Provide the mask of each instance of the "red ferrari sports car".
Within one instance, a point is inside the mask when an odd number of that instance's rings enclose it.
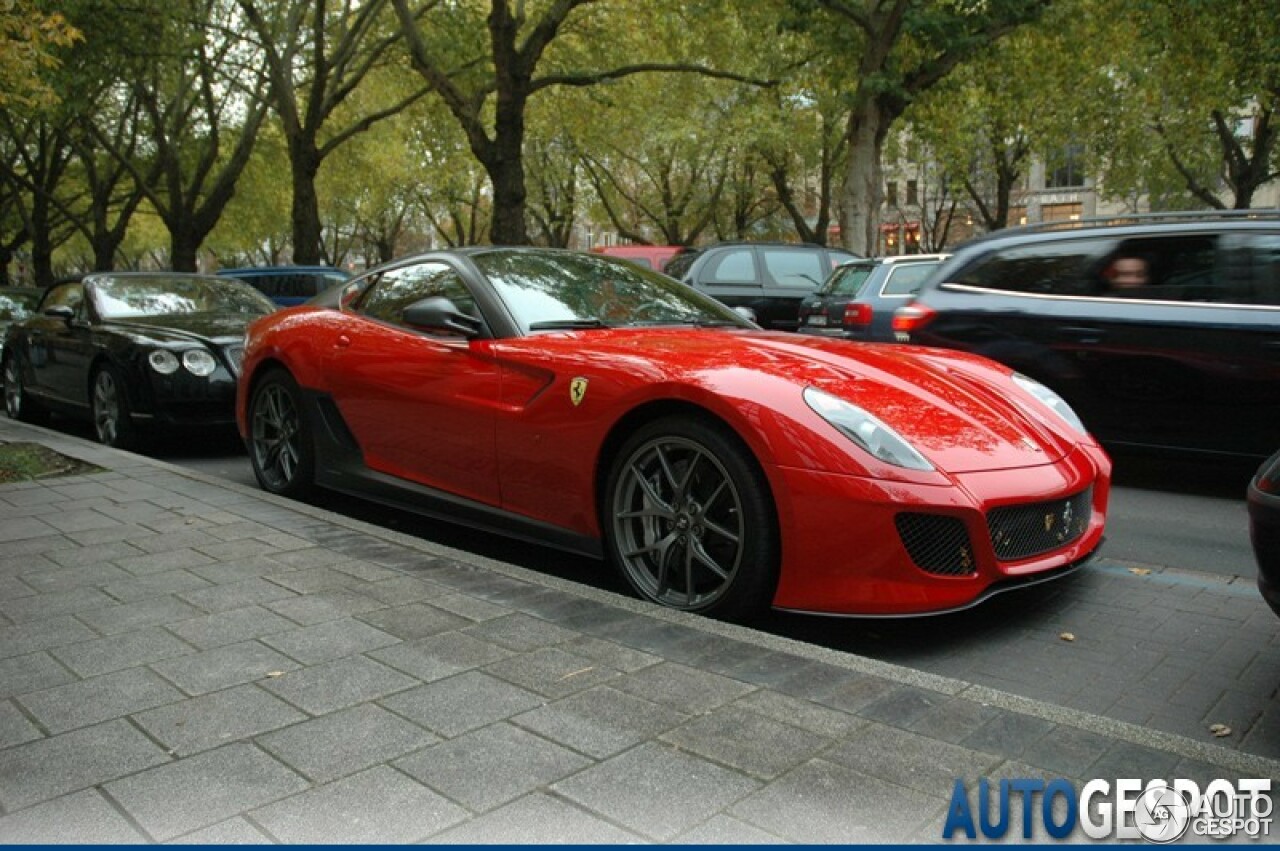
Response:
[[[1102,542],[1111,462],[1067,405],[1050,390],[991,361],[952,351],[867,344],[763,331],[718,302],[659,274],[605,256],[537,248],[478,247],[431,253],[394,262],[251,325],[237,397],[238,422],[259,484],[270,492],[302,498],[319,486],[608,559],[641,597],[667,606],[740,620],[766,607],[833,614],[900,615],[963,609],[999,591],[1061,575],[1087,562]]]

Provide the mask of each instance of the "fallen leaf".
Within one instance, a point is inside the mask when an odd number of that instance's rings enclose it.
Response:
[[[1209,731],[1216,737],[1225,737],[1231,735],[1232,731],[1230,727],[1224,724],[1218,723],[1209,726]]]
[[[575,676],[595,670],[593,665],[564,675],[559,680],[563,681]]]
[[[1141,576],[1145,576],[1152,573],[1151,569],[1147,568],[1131,567],[1127,569],[1133,574]]]
[[[1064,632],[1059,635],[1059,637],[1062,641],[1069,642],[1074,642],[1076,638],[1075,633],[1068,632]]]

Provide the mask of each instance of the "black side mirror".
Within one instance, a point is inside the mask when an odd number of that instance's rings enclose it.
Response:
[[[57,318],[68,324],[72,322],[75,316],[75,310],[69,306],[63,305],[58,305],[46,308],[43,312],[43,315],[53,318]]]
[[[458,334],[468,338],[479,336],[483,326],[481,320],[459,311],[454,303],[446,298],[437,296],[423,299],[408,306],[403,313],[403,321],[409,326],[423,330]]]

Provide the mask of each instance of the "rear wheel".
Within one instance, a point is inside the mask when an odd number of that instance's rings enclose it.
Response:
[[[6,414],[12,419],[32,423],[42,423],[47,421],[47,412],[26,394],[22,379],[20,362],[17,355],[10,354],[4,357],[3,368],[3,376]]]
[[[315,450],[302,405],[301,394],[297,384],[290,374],[282,370],[276,370],[262,378],[253,391],[248,410],[249,438],[249,455],[256,478],[263,490],[297,499],[306,498],[314,492]]]
[[[625,442],[612,469],[606,493],[605,528],[608,553],[630,586],[642,597],[668,607],[707,614],[733,621],[756,615],[768,605],[776,588],[779,556],[777,524],[768,486],[754,458],[736,437],[724,429],[695,418],[671,416],[642,427]]]
[[[137,430],[132,420],[124,384],[119,372],[113,367],[105,365],[98,368],[94,373],[91,386],[91,412],[96,439],[102,444],[121,449],[133,449],[137,443]]]

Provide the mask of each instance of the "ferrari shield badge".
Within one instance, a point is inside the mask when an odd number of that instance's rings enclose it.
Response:
[[[581,377],[576,377],[570,382],[569,389],[570,398],[573,405],[577,406],[581,404],[585,397],[588,385],[588,379]]]

